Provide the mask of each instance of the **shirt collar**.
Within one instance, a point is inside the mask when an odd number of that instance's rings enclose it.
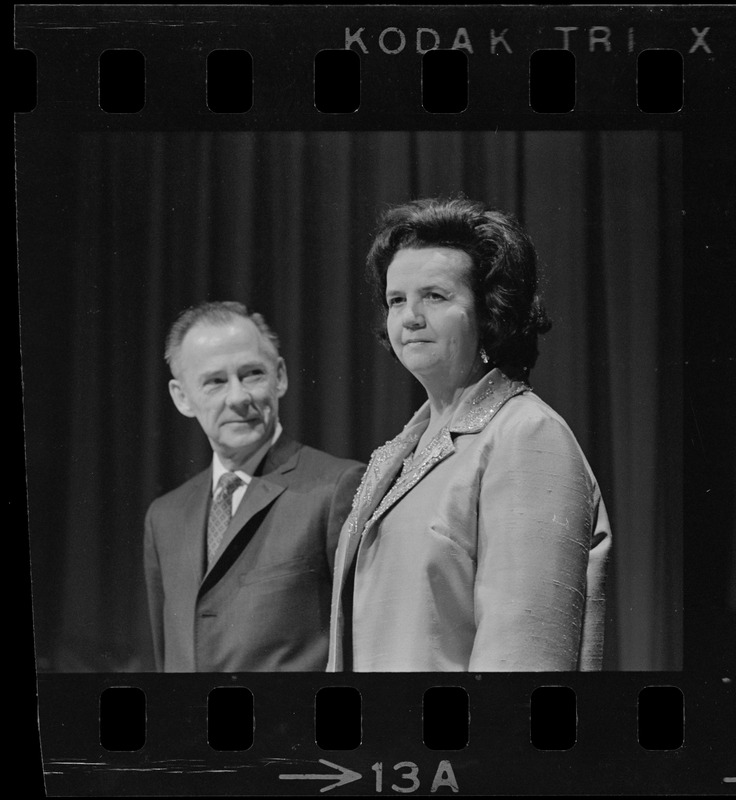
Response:
[[[242,470],[236,470],[235,474],[239,476],[247,488],[252,478],[253,474],[268,451],[278,441],[283,429],[279,421],[277,421],[273,437],[263,445],[248,460]],[[213,451],[212,472],[212,493],[214,496],[220,477],[229,471],[222,463],[217,453]]]

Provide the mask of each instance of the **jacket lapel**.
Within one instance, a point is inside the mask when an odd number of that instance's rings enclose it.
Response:
[[[244,496],[224,534],[218,557],[205,575],[199,591],[200,595],[207,591],[224,573],[232,560],[232,549],[237,548],[240,552],[247,542],[241,541],[243,533],[255,516],[272,504],[287,487],[291,478],[290,474],[296,466],[301,446],[282,433],[277,443],[267,454],[262,464],[253,476]]]
[[[283,492],[285,487],[262,478],[253,477],[242,500],[224,533],[219,552],[221,554],[225,551],[236,536],[258,512],[271,503]]]
[[[386,494],[392,482],[401,469],[406,458],[414,449],[428,421],[419,411],[401,434],[374,451],[363,478],[359,491],[356,496],[357,508],[356,522],[359,529],[363,528],[368,519]]]
[[[499,368],[495,368],[477,384],[476,388],[458,410],[448,426],[451,433],[455,435],[459,434],[476,433],[482,431],[501,408],[513,397],[530,390],[530,386],[525,381],[508,378]]]
[[[434,467],[454,452],[455,448],[453,439],[448,428],[443,428],[428,444],[404,469],[399,477],[378,505],[368,521],[366,528],[373,523],[396,503]]]
[[[428,405],[424,405],[410,421],[400,435],[389,441],[374,451],[355,496],[352,509],[347,521],[348,538],[342,563],[349,566],[370,517],[388,491],[393,480],[402,467],[405,458],[414,448],[428,422]]]

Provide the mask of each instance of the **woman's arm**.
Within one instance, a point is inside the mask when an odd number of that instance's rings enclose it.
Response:
[[[477,632],[469,665],[470,671],[545,671],[578,669],[586,603],[589,551],[597,517],[598,493],[580,448],[566,425],[554,417],[540,414],[514,421],[495,433],[480,487],[479,502],[477,568],[474,595]]]

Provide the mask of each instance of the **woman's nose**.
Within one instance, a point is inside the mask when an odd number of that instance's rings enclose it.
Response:
[[[424,326],[425,320],[422,311],[417,302],[406,302],[403,312],[402,323],[405,327],[414,329]]]

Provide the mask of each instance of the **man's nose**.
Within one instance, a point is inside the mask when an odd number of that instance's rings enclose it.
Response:
[[[252,396],[246,389],[241,381],[235,377],[229,381],[226,402],[231,406],[240,406],[252,403]]]

